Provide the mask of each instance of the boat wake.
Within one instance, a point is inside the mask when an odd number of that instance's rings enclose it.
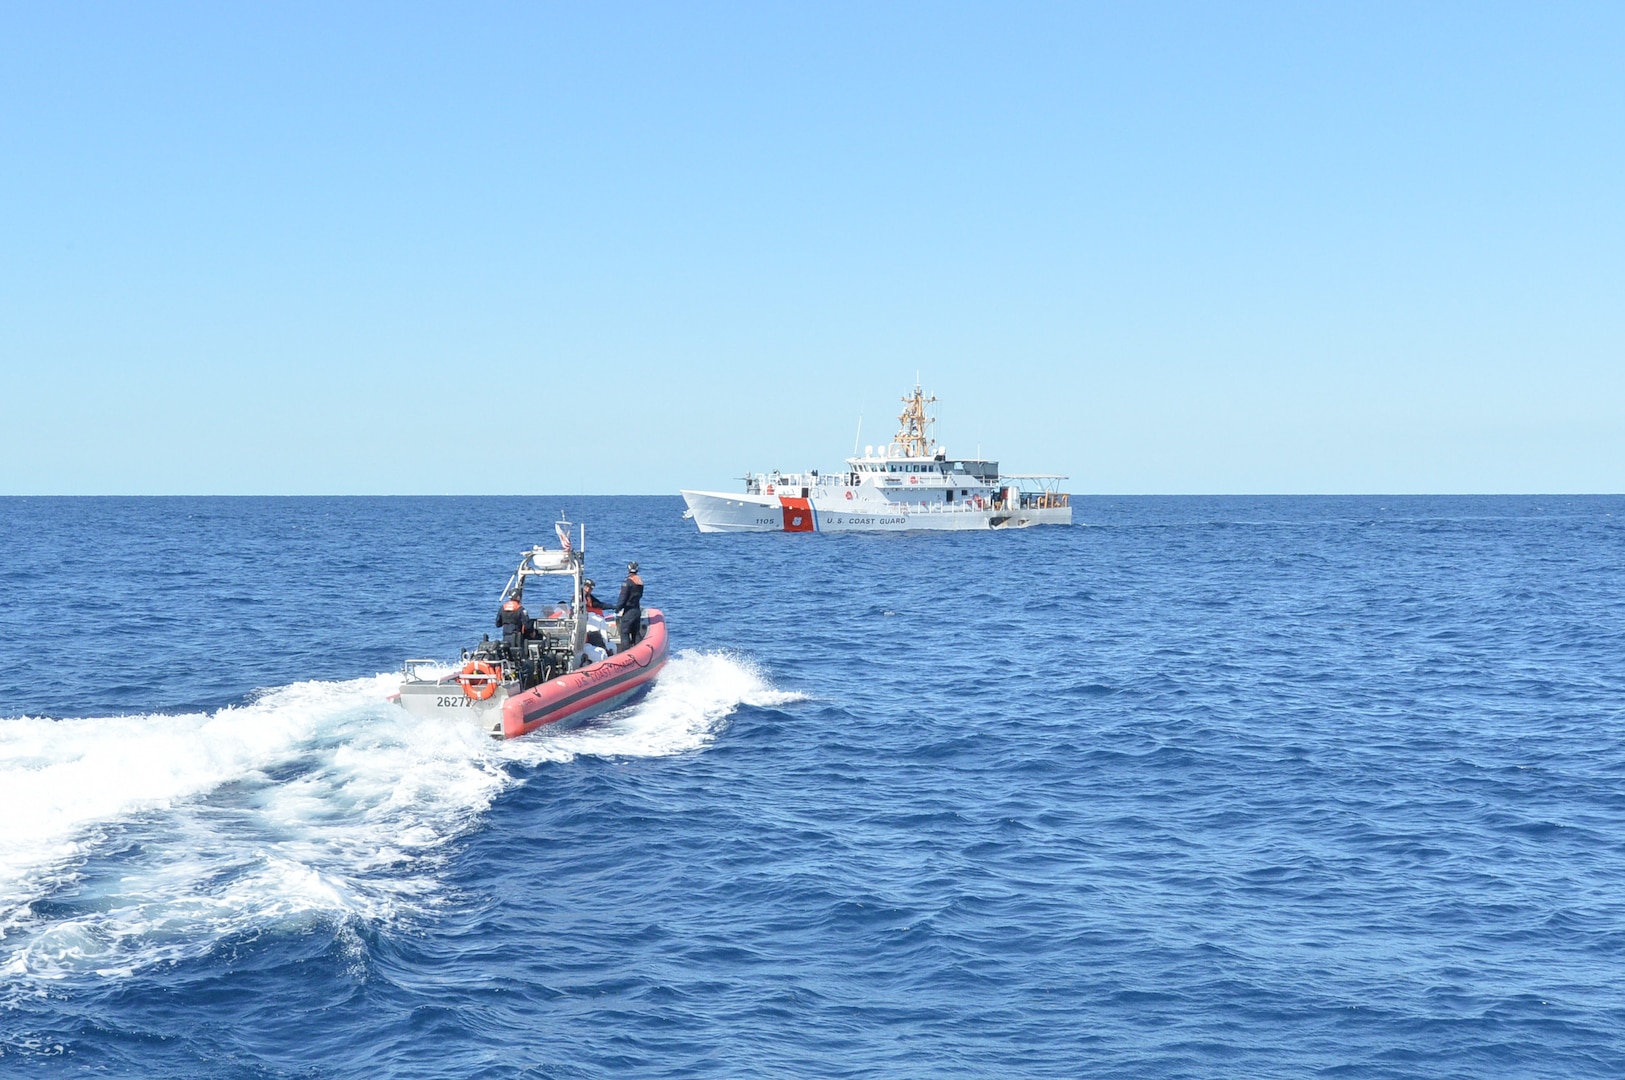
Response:
[[[523,738],[500,744],[496,752],[529,763],[587,756],[606,757],[637,757],[668,756],[701,749],[711,741],[727,717],[741,704],[764,707],[805,700],[804,694],[774,690],[754,666],[730,654],[682,652],[667,664],[650,693],[638,704],[579,729],[543,739]]]
[[[87,974],[114,976],[203,953],[228,936],[269,929],[297,930],[316,923],[385,922],[426,912],[447,901],[438,876],[448,843],[478,828],[482,814],[505,789],[527,781],[530,766],[588,756],[658,756],[698,751],[709,743],[740,704],[767,706],[797,699],[774,688],[748,663],[725,654],[684,652],[673,658],[649,696],[636,705],[579,731],[496,743],[470,726],[413,716],[384,700],[399,681],[394,675],[336,683],[308,682],[268,691],[249,704],[208,714],[131,716],[66,720],[21,717],[0,722],[0,977],[10,995],[38,981]]]

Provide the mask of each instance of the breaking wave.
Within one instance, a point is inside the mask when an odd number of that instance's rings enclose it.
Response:
[[[0,976],[13,983],[83,974],[115,975],[204,952],[223,937],[253,929],[334,920],[388,921],[429,910],[446,900],[437,875],[448,843],[478,827],[481,816],[506,788],[526,782],[528,766],[589,756],[658,756],[697,751],[709,743],[739,704],[776,705],[798,697],[773,689],[753,665],[726,654],[685,652],[674,657],[649,695],[638,704],[578,731],[497,743],[470,726],[412,716],[384,700],[399,682],[394,675],[342,682],[306,682],[269,691],[246,705],[209,714],[129,716],[68,720],[19,717],[0,724]]]

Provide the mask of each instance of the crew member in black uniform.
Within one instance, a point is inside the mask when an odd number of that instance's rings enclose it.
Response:
[[[616,606],[620,639],[620,649],[624,651],[637,643],[642,638],[642,622],[641,599],[643,592],[643,583],[638,575],[639,565],[636,561],[629,563],[627,577],[622,585]]]
[[[527,617],[523,607],[521,594],[516,591],[503,603],[496,618],[496,626],[502,629],[504,643],[517,655],[523,651],[522,644]]]

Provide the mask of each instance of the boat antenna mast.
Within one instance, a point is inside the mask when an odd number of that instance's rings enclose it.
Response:
[[[935,423],[936,418],[926,414],[926,407],[937,402],[936,396],[925,397],[918,381],[912,394],[901,399],[906,407],[899,417],[900,427],[894,441],[902,447],[906,456],[925,458],[931,457],[935,442],[929,435],[931,425]]]

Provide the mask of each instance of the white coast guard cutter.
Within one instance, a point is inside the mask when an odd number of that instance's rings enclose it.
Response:
[[[890,444],[865,447],[863,455],[847,458],[847,470],[837,473],[747,473],[742,494],[683,490],[688,512],[702,533],[763,531],[814,532],[933,530],[967,530],[1072,523],[1069,495],[1057,489],[1064,476],[1049,474],[1000,474],[995,460],[953,459],[928,434],[934,420],[925,409],[937,399],[925,397],[917,383],[912,395],[904,397],[899,431]]]

